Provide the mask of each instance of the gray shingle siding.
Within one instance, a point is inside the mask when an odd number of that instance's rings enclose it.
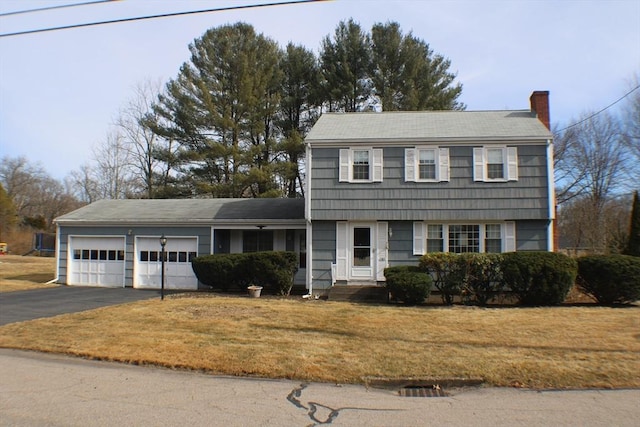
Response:
[[[313,268],[312,277],[314,289],[325,289],[331,287],[331,264],[335,262],[336,254],[336,226],[335,222],[327,221],[314,221],[313,226],[313,239],[312,243],[313,247]]]
[[[311,207],[313,220],[440,220],[444,221],[473,220],[506,220],[545,219],[549,216],[546,157],[546,145],[532,145],[518,146],[518,181],[490,183],[473,181],[473,146],[449,146],[451,179],[447,183],[404,182],[404,149],[412,146],[407,146],[384,148],[384,180],[379,183],[348,183],[338,182],[339,148],[314,148],[312,164]]]

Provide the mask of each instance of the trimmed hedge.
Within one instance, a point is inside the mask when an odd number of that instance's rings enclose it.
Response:
[[[386,279],[386,286],[393,299],[401,301],[409,305],[422,304],[428,297],[431,290],[432,280],[430,276],[417,266],[396,266],[387,268],[383,271]]]
[[[584,292],[592,296],[601,304],[607,305],[632,303],[640,299],[640,258],[626,255],[592,255],[578,258],[578,287]]]
[[[530,306],[545,305],[557,305],[563,302],[574,283],[577,275],[577,261],[563,254],[550,252],[511,252],[502,254],[503,258],[502,266],[504,283],[517,295],[521,304]]]
[[[261,286],[266,290],[274,292],[280,295],[288,295],[293,285],[293,278],[297,270],[297,256],[294,252],[274,251],[265,252],[226,254],[217,254],[200,256],[193,259],[192,264],[193,271],[200,282],[217,289],[228,290],[232,288],[243,290],[250,284]]]

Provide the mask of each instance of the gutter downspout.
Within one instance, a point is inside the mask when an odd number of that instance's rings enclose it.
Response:
[[[548,183],[548,205],[549,209],[548,213],[549,223],[547,237],[547,250],[552,252],[558,249],[556,246],[558,242],[556,241],[558,236],[556,228],[557,224],[556,219],[556,205],[554,169],[554,163],[553,140],[548,138],[547,143],[547,161]]]
[[[306,227],[306,254],[307,258],[306,281],[308,292],[303,298],[310,298],[313,294],[313,285],[312,281],[313,277],[313,257],[312,232],[311,209],[311,171],[312,157],[310,144],[306,144],[306,157],[305,161],[306,175],[305,213]]]
[[[56,224],[56,247],[55,251],[56,263],[56,269],[55,278],[52,280],[45,283],[48,284],[57,283],[59,278],[60,262],[60,228],[59,224]]]

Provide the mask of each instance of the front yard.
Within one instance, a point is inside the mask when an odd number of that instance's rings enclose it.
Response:
[[[364,382],[365,377],[482,378],[487,385],[543,388],[640,387],[640,308],[570,307],[540,308],[408,307],[384,305],[367,305],[294,299],[232,297],[204,295],[198,297],[172,297],[164,301],[154,300],[8,325],[0,328],[0,346],[68,354],[91,358],[199,370],[214,373],[344,383]]]
[[[489,385],[541,388],[640,387],[640,305],[618,308],[597,307],[590,304],[542,308],[497,308],[378,305],[354,304],[296,298],[283,299],[272,297],[256,299],[202,293],[171,296],[163,301],[153,300],[8,325],[0,328],[0,347],[27,349],[68,354],[91,358],[207,371],[211,373],[347,383],[364,382],[366,377],[481,378]],[[55,259],[49,258],[2,256],[0,260],[0,291],[40,288],[54,276]]]

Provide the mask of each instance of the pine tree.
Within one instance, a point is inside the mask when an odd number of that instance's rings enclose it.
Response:
[[[629,238],[627,247],[626,254],[629,255],[640,257],[640,202],[637,189],[634,193],[631,216],[630,230],[629,234]]]

